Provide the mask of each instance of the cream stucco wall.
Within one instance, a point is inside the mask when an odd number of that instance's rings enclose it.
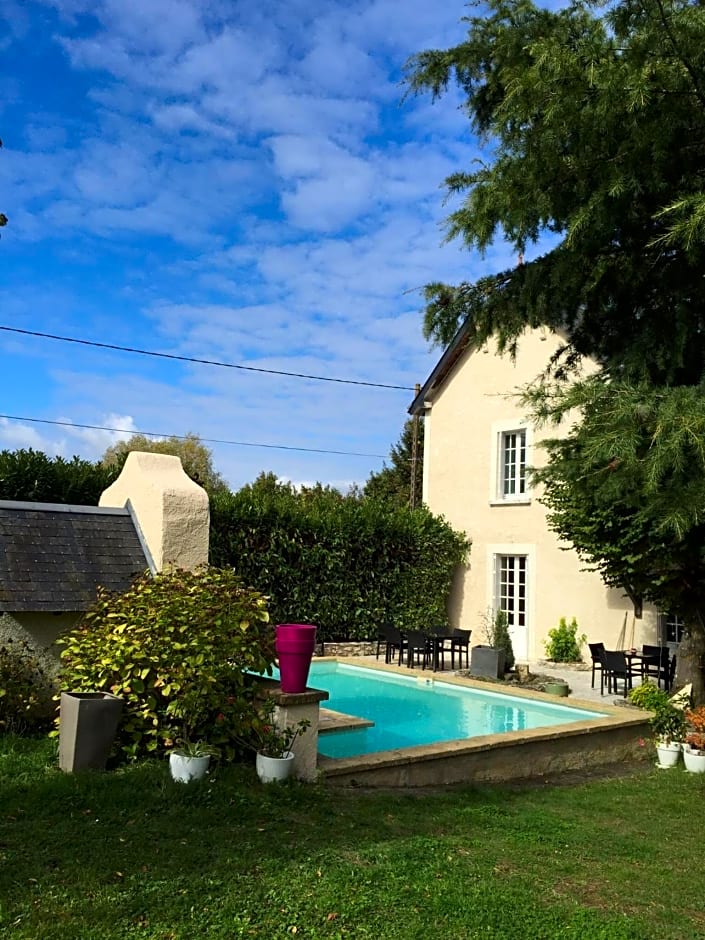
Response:
[[[209,529],[209,503],[207,493],[187,476],[178,457],[137,451],[129,453],[120,476],[100,497],[99,506],[121,506],[129,505],[158,572],[168,565],[191,570],[208,563]]]
[[[656,641],[656,616],[654,610],[645,610],[643,619],[634,619],[632,604],[619,591],[607,589],[597,574],[584,571],[574,551],[564,551],[553,533],[547,528],[545,508],[537,501],[535,490],[520,502],[505,502],[497,498],[499,438],[501,432],[527,427],[527,464],[539,467],[545,458],[537,443],[540,437],[522,413],[514,392],[538,375],[561,340],[546,331],[533,331],[522,337],[516,361],[497,355],[495,345],[478,351],[466,351],[434,395],[425,412],[424,500],[433,512],[444,516],[454,528],[464,530],[473,541],[469,565],[457,574],[448,612],[453,625],[473,630],[472,642],[483,642],[482,616],[495,602],[494,555],[524,555],[527,559],[527,629],[514,631],[513,640],[517,660],[544,658],[544,644],[549,629],[557,625],[560,617],[576,617],[581,631],[588,635],[588,641],[603,641],[609,647]]]

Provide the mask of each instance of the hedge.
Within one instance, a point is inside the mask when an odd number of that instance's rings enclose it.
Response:
[[[375,638],[379,624],[387,620],[402,628],[423,628],[447,622],[446,604],[455,568],[465,560],[470,546],[465,536],[453,531],[447,523],[424,508],[410,510],[355,495],[344,497],[337,492],[320,486],[301,492],[265,476],[234,494],[218,494],[211,502],[210,563],[220,568],[232,566],[244,582],[268,596],[272,622],[309,622],[318,625],[320,639],[358,640]]]

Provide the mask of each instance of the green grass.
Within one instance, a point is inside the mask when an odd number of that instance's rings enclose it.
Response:
[[[147,940],[199,940],[203,938],[434,938],[449,940],[603,940],[705,938],[705,892],[702,885],[704,779],[675,770],[565,787],[467,789],[441,793],[343,792],[323,787],[260,786],[251,767],[223,767],[201,784],[185,786],[171,783],[165,763],[142,764],[103,774],[64,775],[56,769],[55,747],[50,742],[0,738],[0,936],[49,940],[140,938]]]

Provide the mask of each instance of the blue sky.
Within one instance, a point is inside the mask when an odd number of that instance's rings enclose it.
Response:
[[[401,69],[408,56],[425,48],[455,44],[465,36],[463,4],[430,4],[421,0],[292,0],[288,2],[213,0],[3,0],[0,28],[0,137],[0,209],[11,218],[0,242],[0,325],[265,368],[413,387],[424,381],[440,354],[422,339],[420,286],[429,281],[470,279],[512,263],[510,250],[500,245],[484,259],[443,242],[443,178],[470,165],[478,150],[453,92],[434,105],[429,99],[402,100]],[[216,466],[234,488],[269,470],[295,482],[363,483],[399,436],[413,393],[319,382],[146,358],[0,332],[1,414],[238,441],[379,455],[360,457],[211,444]],[[0,448],[27,447],[95,459],[121,434],[0,419]]]

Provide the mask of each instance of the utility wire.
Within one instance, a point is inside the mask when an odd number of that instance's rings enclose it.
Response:
[[[320,381],[395,390],[414,391],[414,387],[364,381],[334,377],[323,376],[249,366],[221,361],[204,359],[113,344],[105,343],[0,325],[2,331],[55,340],[88,346],[192,363],[208,365],[240,370]]]
[[[0,414],[0,419],[36,423],[73,428],[107,431],[160,438],[176,438],[182,440],[188,439],[185,435],[167,434],[158,432],[142,431],[135,429],[125,429],[70,422]],[[207,443],[245,447],[275,449],[323,454],[385,459],[387,455],[354,452],[302,447],[287,445],[203,438],[199,437],[200,442]]]

